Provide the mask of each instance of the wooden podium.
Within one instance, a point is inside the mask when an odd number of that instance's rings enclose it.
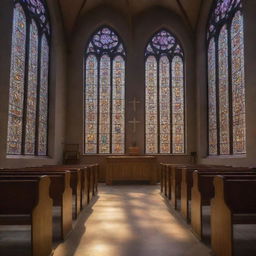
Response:
[[[106,170],[106,184],[111,185],[116,181],[123,182],[147,182],[150,184],[156,184],[157,180],[157,162],[155,157],[151,156],[111,156],[106,158],[107,163]]]

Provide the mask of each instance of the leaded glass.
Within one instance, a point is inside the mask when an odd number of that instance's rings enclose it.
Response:
[[[243,24],[243,18],[239,10],[235,15],[232,22],[231,29],[231,38],[232,60],[232,98],[233,120],[233,153],[236,154],[246,153],[246,133],[245,110],[245,95],[244,72],[244,47]]]
[[[98,93],[97,89],[98,81],[98,64],[96,56],[92,55],[87,56],[86,65],[86,70],[85,93],[85,152],[88,153],[97,153],[97,132],[98,134],[97,125],[98,120],[97,122],[98,104],[97,106],[98,98]]]
[[[38,29],[33,19],[30,28],[30,37],[29,60],[28,83],[27,91],[27,95],[26,118],[26,124],[25,147],[25,154],[34,155],[35,153],[35,139],[36,125],[37,91],[37,81],[38,59]]]
[[[146,48],[145,55],[146,59],[145,64],[145,96],[146,100],[145,104],[146,120],[145,128],[146,136],[146,148],[145,152],[148,154],[171,154],[185,154],[185,128],[184,89],[183,50],[176,37],[166,30],[163,29],[156,33],[150,40]]]
[[[7,147],[7,154],[26,155],[47,155],[48,128],[48,90],[49,46],[50,29],[49,18],[46,4],[44,0],[14,0],[13,21],[12,46],[11,68],[10,75],[9,108]]]
[[[209,143],[209,155],[217,155],[218,151],[217,150],[217,119],[216,98],[216,55],[215,50],[216,52],[215,42],[213,38],[212,38],[209,44],[208,51],[208,115]]]
[[[123,154],[125,151],[125,68],[125,53],[123,45],[119,37],[111,28],[105,26],[97,30],[94,34],[93,34],[86,50],[85,63],[85,153],[90,154]]]
[[[23,2],[26,6],[26,7],[32,14],[37,16],[38,20],[40,21],[39,23],[42,30],[48,34],[50,33],[50,31],[49,20],[47,11],[44,0],[20,0],[20,2]]]
[[[232,15],[233,11],[242,7],[242,5],[241,0],[217,0],[213,2],[214,6],[209,18],[209,22],[207,36],[208,39],[212,37],[218,30],[219,24],[222,24],[232,17]]]
[[[208,55],[208,105],[209,109],[208,114],[208,143],[209,155],[246,154],[246,131],[245,108],[245,95],[244,72],[244,46],[242,4],[242,0],[218,0],[213,2],[212,10],[210,14],[207,33]]]
[[[9,103],[8,133],[7,142],[7,154],[21,154],[22,146],[22,136],[23,116],[24,94],[24,88],[25,66],[25,55],[26,33],[26,18],[23,9],[20,4],[16,4],[14,11],[13,23],[12,42],[12,48],[11,67],[10,80]]]
[[[180,153],[178,154],[184,153],[184,139],[185,141],[184,134],[184,80],[183,61],[180,56],[176,56],[173,58],[172,65],[172,123],[173,151],[173,153]]]
[[[112,152],[116,154],[121,154],[125,152],[125,116],[125,62],[123,58],[124,57],[118,56],[113,60],[113,90],[112,115]]]
[[[170,111],[170,64],[169,60],[167,56],[162,56],[159,61],[159,107],[160,111],[159,115],[160,121],[160,153],[166,153],[164,154],[170,153],[170,147],[171,137],[170,130],[171,132],[170,125],[170,116],[171,118]]]
[[[110,103],[111,95],[110,91],[111,89],[110,85],[111,73],[110,60],[109,56],[105,55],[103,55],[100,61],[100,89],[99,110],[99,153],[110,153]]]
[[[41,45],[41,64],[40,70],[41,68],[40,84],[39,105],[39,113],[38,134],[38,155],[43,155],[43,156],[47,155],[47,151],[48,131],[47,133],[48,127],[48,83],[49,61],[49,46],[45,35],[43,35]]]
[[[219,96],[219,110],[220,136],[219,134],[220,140],[220,154],[229,154],[230,152],[230,146],[229,117],[229,91],[228,68],[228,44],[227,42],[228,38],[228,34],[227,30],[226,25],[224,25],[220,32],[219,39],[218,57],[219,61],[219,93],[218,98]]]
[[[146,61],[146,68],[145,73],[146,71],[146,89],[145,93],[146,99],[145,98],[146,108],[146,123],[145,121],[146,127],[146,153],[149,154],[153,154],[158,153],[158,110],[157,103],[158,105],[157,96],[157,62],[155,57],[153,56],[149,56]]]

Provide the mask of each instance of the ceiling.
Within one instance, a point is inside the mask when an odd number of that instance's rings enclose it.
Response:
[[[185,23],[193,30],[196,28],[197,23],[201,6],[202,0],[58,0],[60,7],[63,20],[66,31],[69,35],[72,32],[74,25],[79,17],[85,14],[91,10],[101,5],[105,4],[113,7],[121,12],[126,14],[131,17],[153,6],[161,6],[174,12],[181,16]]]

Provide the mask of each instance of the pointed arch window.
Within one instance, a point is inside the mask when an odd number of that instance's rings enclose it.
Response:
[[[84,124],[84,152],[87,154],[125,154],[125,62],[126,56],[123,44],[120,38],[114,30],[106,25],[98,29],[92,36],[85,51],[84,71],[84,115],[85,113]]]
[[[10,80],[9,101],[8,127],[7,144],[7,154],[12,155],[34,155],[47,156],[48,134],[48,90],[49,68],[50,23],[46,4],[44,0],[39,0],[35,1],[29,0],[14,0],[13,21]]]
[[[145,150],[146,154],[185,154],[185,130],[184,79],[184,54],[181,45],[175,36],[165,29],[162,29],[154,35],[149,41],[145,50],[145,114],[146,112],[145,120],[146,148]]]
[[[207,34],[208,74],[208,151],[209,155],[234,155],[246,153],[246,132],[245,109],[245,94],[244,71],[244,33],[242,9],[242,0],[216,0],[213,4],[209,19]]]

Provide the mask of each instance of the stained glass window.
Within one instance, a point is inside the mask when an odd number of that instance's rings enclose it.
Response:
[[[31,24],[30,31],[30,41],[29,58],[28,85],[27,91],[26,120],[26,127],[25,134],[26,132],[25,141],[25,154],[29,154],[33,155],[35,151],[35,140],[36,118],[36,107],[37,99],[37,86],[38,54],[38,29],[33,19]]]
[[[40,81],[40,85],[39,106],[39,111],[38,136],[38,155],[47,155],[48,125],[48,84],[49,62],[49,46],[45,35],[42,36],[41,45],[41,57],[40,68],[41,72]]]
[[[231,38],[232,60],[232,98],[233,120],[233,153],[236,154],[246,153],[246,136],[245,113],[245,95],[244,72],[244,53],[243,22],[243,18],[239,10],[235,15],[232,22],[231,29]]]
[[[213,3],[212,10],[210,14],[207,33],[208,53],[208,144],[209,155],[246,154],[246,133],[245,110],[245,95],[244,72],[244,44],[243,27],[242,4],[242,0],[218,0]]]
[[[145,125],[146,143],[146,154],[185,154],[185,125],[184,90],[184,62],[183,51],[181,46],[176,37],[166,30],[163,29],[154,35],[150,40],[146,48],[145,55],[145,105],[146,121]]]
[[[86,154],[124,154],[125,150],[125,53],[123,44],[120,38],[112,28],[105,26],[98,29],[92,36],[85,53],[85,81],[84,79],[85,119],[84,130],[85,138],[84,145]]]
[[[181,57],[176,55],[173,59],[172,64],[172,121],[173,125],[172,126],[173,148],[173,153],[184,153],[184,86],[183,61]]]
[[[227,41],[228,39],[226,25],[221,30],[219,36],[218,45],[219,43],[218,53],[219,67],[218,71],[219,75],[219,92],[218,96],[219,100],[219,126],[220,154],[230,154],[229,125],[229,91],[228,68],[228,47]]]
[[[49,46],[50,28],[48,14],[46,4],[43,0],[34,1],[30,0],[15,0],[14,4],[13,18],[12,49],[10,79],[9,102],[8,132],[7,143],[7,154],[14,155],[47,155],[48,119],[48,88]]]
[[[209,154],[213,155],[217,155],[217,117],[216,96],[216,57],[215,50],[216,48],[214,39],[211,39],[210,44],[209,42],[208,57],[208,101],[209,107],[208,118],[209,140]]]

